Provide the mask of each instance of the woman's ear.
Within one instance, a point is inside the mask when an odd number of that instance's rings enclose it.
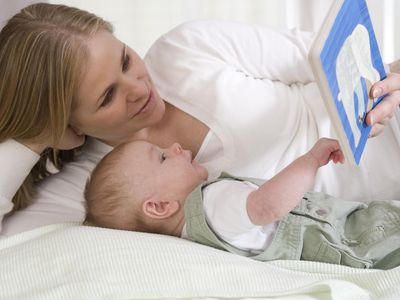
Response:
[[[170,200],[165,201],[160,199],[155,198],[151,198],[147,200],[142,204],[142,210],[144,214],[148,217],[155,219],[164,219],[168,218],[178,212],[180,208],[180,206],[179,202],[174,200],[170,201]]]

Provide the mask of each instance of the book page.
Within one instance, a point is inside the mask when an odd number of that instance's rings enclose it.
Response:
[[[332,23],[327,23],[321,28],[319,37],[323,38],[324,40],[319,56],[323,79],[318,81],[322,91],[333,122],[341,145],[347,158],[351,162],[359,163],[371,129],[365,122],[366,115],[383,97],[376,99],[370,99],[369,94],[371,86],[376,82],[386,77],[384,68],[369,14],[367,5],[365,0],[336,0],[335,4],[327,15],[334,18]],[[327,84],[329,92],[322,82]]]
[[[369,97],[369,94],[372,84],[380,80],[379,72],[373,67],[370,48],[370,41],[368,31],[363,24],[358,24],[353,31],[350,36],[348,36],[338,54],[336,66],[336,75],[339,87],[338,101],[342,103],[349,121],[351,132],[354,138],[355,146],[360,142],[361,135],[366,114],[373,106],[374,100]]]

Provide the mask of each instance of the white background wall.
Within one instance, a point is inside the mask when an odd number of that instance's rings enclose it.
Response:
[[[211,18],[235,20],[279,27],[297,27],[302,29],[316,31],[319,27],[332,0],[50,0],[46,2],[67,4],[91,11],[114,23],[116,35],[121,39],[137,50],[139,54],[143,55],[154,40],[163,33],[180,23],[187,20]],[[367,0],[377,36],[384,60],[388,62],[400,57],[400,0]],[[0,22],[5,20],[26,4],[40,1],[28,0],[0,0]]]
[[[0,0],[0,27],[2,27],[4,22],[10,17],[16,13],[23,7],[28,5],[32,3],[38,2],[40,1],[28,0],[13,0],[15,1],[9,0]]]

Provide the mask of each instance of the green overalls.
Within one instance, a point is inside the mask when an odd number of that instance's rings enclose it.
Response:
[[[218,180],[224,179],[249,181],[259,186],[263,181],[257,179],[241,178],[236,178],[224,173],[216,180],[206,182],[195,189],[186,200],[185,207],[186,228],[189,239],[199,243],[254,259],[264,261],[284,259],[291,260],[302,260],[315,261],[338,264],[361,268],[373,268],[388,269],[400,265],[400,201],[380,201],[372,202],[368,205],[364,203],[341,200],[322,193],[310,192],[305,195],[297,206],[280,221],[271,244],[261,253],[257,255],[252,255],[225,242],[216,235],[207,223],[203,206],[202,189],[208,185]]]

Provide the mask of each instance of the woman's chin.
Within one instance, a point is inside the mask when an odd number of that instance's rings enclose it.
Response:
[[[166,109],[165,104],[165,102],[160,98],[156,100],[155,106],[148,117],[148,123],[146,127],[150,127],[155,126],[161,122],[165,114]]]

